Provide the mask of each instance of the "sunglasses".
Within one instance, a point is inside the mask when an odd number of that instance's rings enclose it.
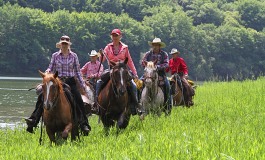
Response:
[[[111,34],[111,36],[116,37],[120,36],[117,34]]]
[[[69,42],[70,40],[70,38],[67,38],[63,37],[59,40],[63,40],[61,41],[65,40]]]

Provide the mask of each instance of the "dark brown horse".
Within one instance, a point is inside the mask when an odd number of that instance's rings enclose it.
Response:
[[[110,65],[114,67],[110,70],[110,79],[106,85],[102,90],[99,95],[98,99],[99,107],[99,115],[103,124],[105,129],[107,129],[115,125],[115,122],[117,122],[116,125],[118,129],[123,129],[127,127],[129,123],[131,113],[130,112],[129,103],[129,99],[127,89],[127,85],[130,80],[131,80],[129,72],[126,65],[128,61],[127,57],[126,60],[122,63],[115,63],[110,61]]]
[[[58,76],[58,71],[54,74],[48,73],[44,73],[40,71],[39,72],[40,74],[43,79],[42,84],[44,108],[43,118],[47,133],[51,142],[56,142],[55,136],[61,137],[65,139],[67,139],[69,133],[71,133],[71,138],[72,140],[76,139],[76,135],[78,135],[78,128],[76,131],[76,126],[73,120],[72,115],[71,105],[68,100],[63,90],[62,83],[59,79]]]
[[[188,80],[187,80],[183,78],[177,74],[176,74],[170,79],[172,86],[171,85],[173,91],[172,98],[174,107],[175,106],[184,106],[189,107],[193,105],[189,102],[191,101],[185,100],[184,91],[185,90],[184,87],[183,81],[186,81],[186,85],[189,85],[190,89],[194,92],[196,87],[192,81]],[[191,99],[194,97],[190,97]]]

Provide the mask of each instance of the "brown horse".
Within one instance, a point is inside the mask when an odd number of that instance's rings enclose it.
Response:
[[[43,104],[44,109],[43,118],[47,133],[51,142],[56,142],[55,136],[62,137],[63,139],[67,139],[69,133],[71,132],[71,139],[74,140],[76,139],[76,135],[78,135],[78,128],[76,131],[76,126],[73,119],[72,114],[71,105],[68,100],[63,90],[62,83],[59,79],[58,76],[58,71],[54,74],[48,73],[44,73],[40,71],[39,72],[40,74],[43,79],[42,84],[43,96],[44,106]]]
[[[123,129],[127,127],[129,123],[131,113],[130,112],[129,103],[129,99],[127,90],[127,86],[128,82],[132,79],[126,65],[128,61],[127,57],[126,60],[122,63],[117,63],[117,64],[111,61],[110,60],[110,65],[114,67],[110,70],[110,79],[107,83],[106,85],[101,91],[98,97],[99,111],[99,115],[105,129],[108,129],[116,124],[114,123],[117,122],[116,125],[118,129]]]
[[[187,100],[185,100],[184,91],[184,87],[183,80],[187,81],[186,83],[190,86],[193,91],[195,91],[195,87],[197,87],[192,85],[195,84],[191,81],[188,81],[186,79],[182,79],[178,74],[176,74],[170,79],[171,85],[174,84],[172,88],[171,88],[173,91],[172,97],[173,103],[171,103],[175,106],[184,106],[189,107],[193,105],[194,104],[189,104],[191,103]]]

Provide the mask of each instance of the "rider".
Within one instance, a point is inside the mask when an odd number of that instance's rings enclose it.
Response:
[[[184,90],[184,101],[186,104],[193,105],[192,96],[194,96],[194,91],[190,84],[189,84],[187,80],[188,78],[188,68],[186,64],[186,63],[183,58],[179,57],[180,52],[175,48],[173,48],[170,53],[172,56],[172,57],[169,61],[169,66],[166,71],[168,72],[170,71],[173,76],[176,74],[180,75],[182,84],[183,84]],[[172,89],[173,93],[171,94],[174,94],[174,89]],[[175,88],[174,85],[172,88]]]
[[[171,102],[170,89],[170,85],[168,80],[166,76],[166,71],[165,71],[168,66],[168,60],[169,62],[168,55],[165,51],[161,50],[161,48],[163,48],[166,46],[164,42],[162,42],[160,38],[156,38],[151,42],[149,42],[149,44],[152,48],[150,51],[146,52],[143,59],[142,60],[142,66],[145,67],[145,61],[157,61],[156,65],[158,70],[158,75],[163,78],[164,81],[163,88],[165,103],[167,102],[167,111],[170,113],[172,106]]]
[[[137,72],[135,66],[133,62],[127,45],[121,42],[122,34],[120,30],[121,29],[113,29],[110,35],[111,35],[112,42],[106,45],[104,51],[106,57],[103,56],[101,56],[101,60],[102,62],[106,60],[106,58],[107,56],[107,60],[115,62],[123,61],[127,58],[126,57],[128,58],[128,62],[127,64],[132,73],[135,78],[138,78]],[[131,80],[130,83],[131,83],[129,86],[129,92],[131,92],[131,95],[130,95],[132,102],[131,111],[132,115],[136,115],[137,114],[136,107],[140,113],[140,111],[141,108],[139,102],[138,104],[137,90],[136,86],[133,80]],[[102,86],[104,82],[101,78],[97,81],[96,88],[96,99],[95,97],[96,103],[94,104],[97,104],[98,96]],[[109,77],[109,71],[107,70],[105,70],[102,76],[108,75]]]
[[[85,75],[88,80],[94,84],[100,77],[103,72],[104,68],[102,64],[99,64],[101,63],[97,60],[98,58],[98,53],[94,50],[92,50],[90,54],[88,54],[90,57],[90,61],[88,62],[82,67],[80,71],[81,71],[82,75]]]
[[[82,100],[81,95],[76,86],[76,82],[75,77],[77,78],[81,85],[85,88],[85,84],[81,76],[78,57],[77,58],[77,54],[71,51],[70,46],[71,45],[70,38],[70,37],[65,35],[60,38],[60,40],[56,45],[60,50],[54,53],[53,53],[49,66],[45,72],[50,73],[50,72],[55,73],[55,71],[58,71],[58,77],[64,82],[71,87],[71,92],[73,95],[78,110],[77,113],[79,117],[79,123],[80,127],[84,134],[84,135],[88,135],[88,134],[91,129],[90,124],[89,126],[88,120],[85,114],[83,101]],[[33,133],[33,127],[37,127],[37,123],[38,124],[43,112],[43,94],[41,93],[38,97],[37,103],[34,111],[29,118],[25,119],[28,125],[27,130],[28,132]],[[65,95],[70,96],[67,94],[67,90]]]

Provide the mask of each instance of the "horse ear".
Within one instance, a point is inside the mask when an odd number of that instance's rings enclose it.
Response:
[[[144,63],[144,66],[146,66],[148,62],[146,61],[142,62]]]
[[[58,76],[58,71],[56,71],[54,75],[55,80]]]
[[[128,60],[128,58],[127,56],[124,62],[124,64],[127,64]]]
[[[154,64],[155,66],[158,60],[157,59],[153,62]]]
[[[44,73],[39,70],[38,71],[39,73],[42,78],[46,77],[45,76],[45,73]]]

